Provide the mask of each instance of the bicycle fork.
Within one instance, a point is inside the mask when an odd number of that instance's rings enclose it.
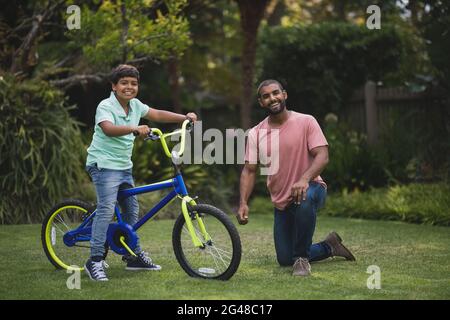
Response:
[[[190,215],[187,206],[188,202],[190,206],[197,206],[195,200],[188,196],[180,197],[182,201],[181,208],[182,206],[182,211],[186,224],[188,230],[191,237],[193,243],[195,247],[204,248],[204,242],[200,241],[197,235],[196,229],[195,229]],[[210,236],[207,232],[204,224],[200,216],[195,212],[195,220],[196,220],[201,234],[203,238],[206,242],[211,240]]]

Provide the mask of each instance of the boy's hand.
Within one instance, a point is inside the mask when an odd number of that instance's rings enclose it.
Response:
[[[186,117],[192,121],[192,122],[196,122],[197,120],[197,115],[195,113],[191,112],[187,114],[186,113]]]
[[[140,125],[133,130],[133,134],[137,136],[138,134],[141,137],[147,137],[151,130],[147,125]]]

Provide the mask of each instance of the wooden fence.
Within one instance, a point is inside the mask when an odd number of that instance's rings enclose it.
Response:
[[[356,91],[349,103],[344,114],[344,118],[355,130],[366,133],[368,138],[368,143],[376,143],[379,133],[383,129],[383,125],[399,117],[406,118],[402,125],[406,125],[411,130],[417,128],[432,115],[436,117],[436,113],[446,118],[441,121],[449,121],[450,101],[439,88],[434,88],[428,89],[422,92],[411,92],[408,88],[402,87],[389,88],[377,87],[374,82],[368,81],[364,87]]]

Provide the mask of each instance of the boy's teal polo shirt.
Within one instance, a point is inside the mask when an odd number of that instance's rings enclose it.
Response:
[[[100,102],[97,108],[95,118],[95,125],[93,138],[91,144],[87,150],[88,154],[87,158],[86,165],[90,165],[97,163],[98,168],[103,168],[119,170],[129,169],[133,166],[131,158],[135,136],[131,133],[127,135],[115,137],[107,137],[99,125],[100,122],[107,120],[115,125],[138,126],[141,118],[147,114],[150,108],[136,98],[129,100],[129,111],[127,115],[112,91],[110,97]]]

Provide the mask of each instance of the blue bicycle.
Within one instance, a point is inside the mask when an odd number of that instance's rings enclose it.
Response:
[[[118,194],[118,201],[131,196],[166,189],[172,189],[169,193],[133,226],[126,224],[122,219],[119,204],[115,208],[115,221],[109,225],[105,247],[120,255],[130,254],[135,255],[134,250],[137,243],[137,230],[159,212],[163,207],[176,198],[181,199],[181,213],[175,222],[172,233],[172,245],[177,260],[183,269],[189,276],[212,279],[227,280],[233,276],[239,267],[241,256],[241,244],[238,232],[231,220],[223,211],[213,206],[205,204],[198,204],[188,194],[178,161],[184,151],[186,132],[190,131],[192,123],[186,119],[181,128],[171,133],[163,134],[160,129],[153,128],[146,140],[160,141],[166,155],[171,158],[175,176],[171,179],[147,185],[121,190]],[[93,219],[96,213],[95,207],[84,201],[70,199],[62,202],[53,207],[47,214],[42,226],[41,239],[45,253],[50,262],[58,269],[67,269],[83,265],[90,252],[90,242]],[[167,145],[166,138],[176,134],[181,134],[180,151],[170,150]]]

